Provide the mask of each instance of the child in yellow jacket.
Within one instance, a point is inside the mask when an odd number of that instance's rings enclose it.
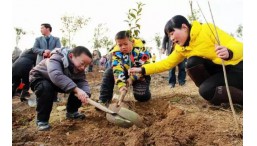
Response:
[[[196,85],[199,89],[199,92],[202,97],[215,105],[219,105],[222,103],[228,103],[228,98],[223,74],[222,63],[222,59],[224,62],[228,78],[228,82],[233,102],[239,104],[243,105],[243,44],[235,39],[231,36],[220,29],[211,24],[202,24],[196,21],[194,21],[191,25],[184,16],[178,15],[168,21],[165,27],[165,31],[169,36],[175,45],[175,50],[171,53],[167,59],[151,64],[147,64],[140,68],[133,68],[128,71],[132,74],[138,72],[142,73],[144,75],[148,75],[161,72],[166,71],[174,67],[186,58],[187,58],[187,72]],[[217,45],[217,38],[215,34],[216,30],[218,34],[221,45]]]

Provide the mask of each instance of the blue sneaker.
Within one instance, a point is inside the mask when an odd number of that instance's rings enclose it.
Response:
[[[48,122],[37,122],[37,127],[39,131],[45,131],[50,129],[50,126]]]

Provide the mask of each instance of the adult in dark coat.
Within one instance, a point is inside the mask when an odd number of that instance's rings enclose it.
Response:
[[[37,115],[37,119],[36,121],[39,131],[46,130],[50,128],[49,123],[50,114],[52,109],[53,102],[57,92],[70,93],[68,98],[66,111],[67,109],[66,117],[73,119],[84,119],[85,115],[78,112],[78,108],[80,107],[82,103],[87,103],[87,100],[91,95],[88,83],[85,76],[85,69],[92,61],[92,55],[88,49],[82,46],[78,46],[71,50],[64,48],[58,48],[52,51],[50,58],[44,59],[30,71],[30,75],[31,89],[35,92],[37,100],[37,109],[36,107]]]
[[[35,65],[36,61],[36,54],[33,53],[32,49],[28,49],[24,51],[20,56],[12,65],[12,96],[14,96],[17,89],[21,82],[25,84],[22,90],[20,98],[21,101],[26,101],[26,97],[30,95],[28,91],[29,89],[29,73],[33,66]]]

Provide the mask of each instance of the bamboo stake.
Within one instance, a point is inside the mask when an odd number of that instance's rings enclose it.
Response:
[[[222,58],[222,67],[224,76],[225,84],[229,100],[229,103],[232,111],[235,124],[236,127],[239,133],[240,133],[240,129],[239,126],[235,112],[231,96],[228,83],[227,78],[226,70],[225,68],[224,61]],[[210,27],[200,7],[198,2],[197,1],[198,8],[199,6],[200,11],[202,14],[207,24],[218,44],[220,47],[220,42],[218,34],[215,23],[212,12],[211,7],[209,2],[208,0],[208,4],[209,8],[213,23],[216,35],[214,33]]]

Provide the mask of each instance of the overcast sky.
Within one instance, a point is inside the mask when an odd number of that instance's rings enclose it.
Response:
[[[74,39],[74,42],[78,45],[83,45],[91,49],[94,29],[100,23],[105,23],[105,25],[109,30],[109,37],[113,38],[118,31],[128,29],[128,25],[124,21],[127,17],[127,13],[130,8],[135,8],[138,1],[128,0],[49,0],[40,1],[36,0],[13,0],[13,27],[20,27],[29,32],[33,32],[26,35],[20,42],[19,47],[22,49],[32,47],[34,42],[35,38],[41,35],[40,30],[40,24],[45,23],[50,23],[53,28],[52,35],[57,36],[61,38],[62,34],[60,28],[62,27],[60,18],[65,15],[70,15],[90,17],[91,19],[86,27],[78,33]],[[155,47],[155,42],[152,40],[157,32],[162,36],[165,23],[173,16],[180,14],[187,17],[190,13],[189,0],[144,0],[140,2],[147,4],[143,8],[141,20],[139,22],[141,25],[141,32],[140,37],[144,38],[147,41],[148,45]],[[243,5],[242,0],[211,0],[210,2],[216,25],[229,33],[235,33],[236,30],[239,24],[243,24]],[[204,0],[197,0],[200,6],[203,11],[205,16],[209,22],[212,22],[208,6],[208,1]],[[193,0],[194,8],[198,10],[197,2]],[[200,20],[204,22],[204,18]],[[14,37],[13,41],[15,41]]]

